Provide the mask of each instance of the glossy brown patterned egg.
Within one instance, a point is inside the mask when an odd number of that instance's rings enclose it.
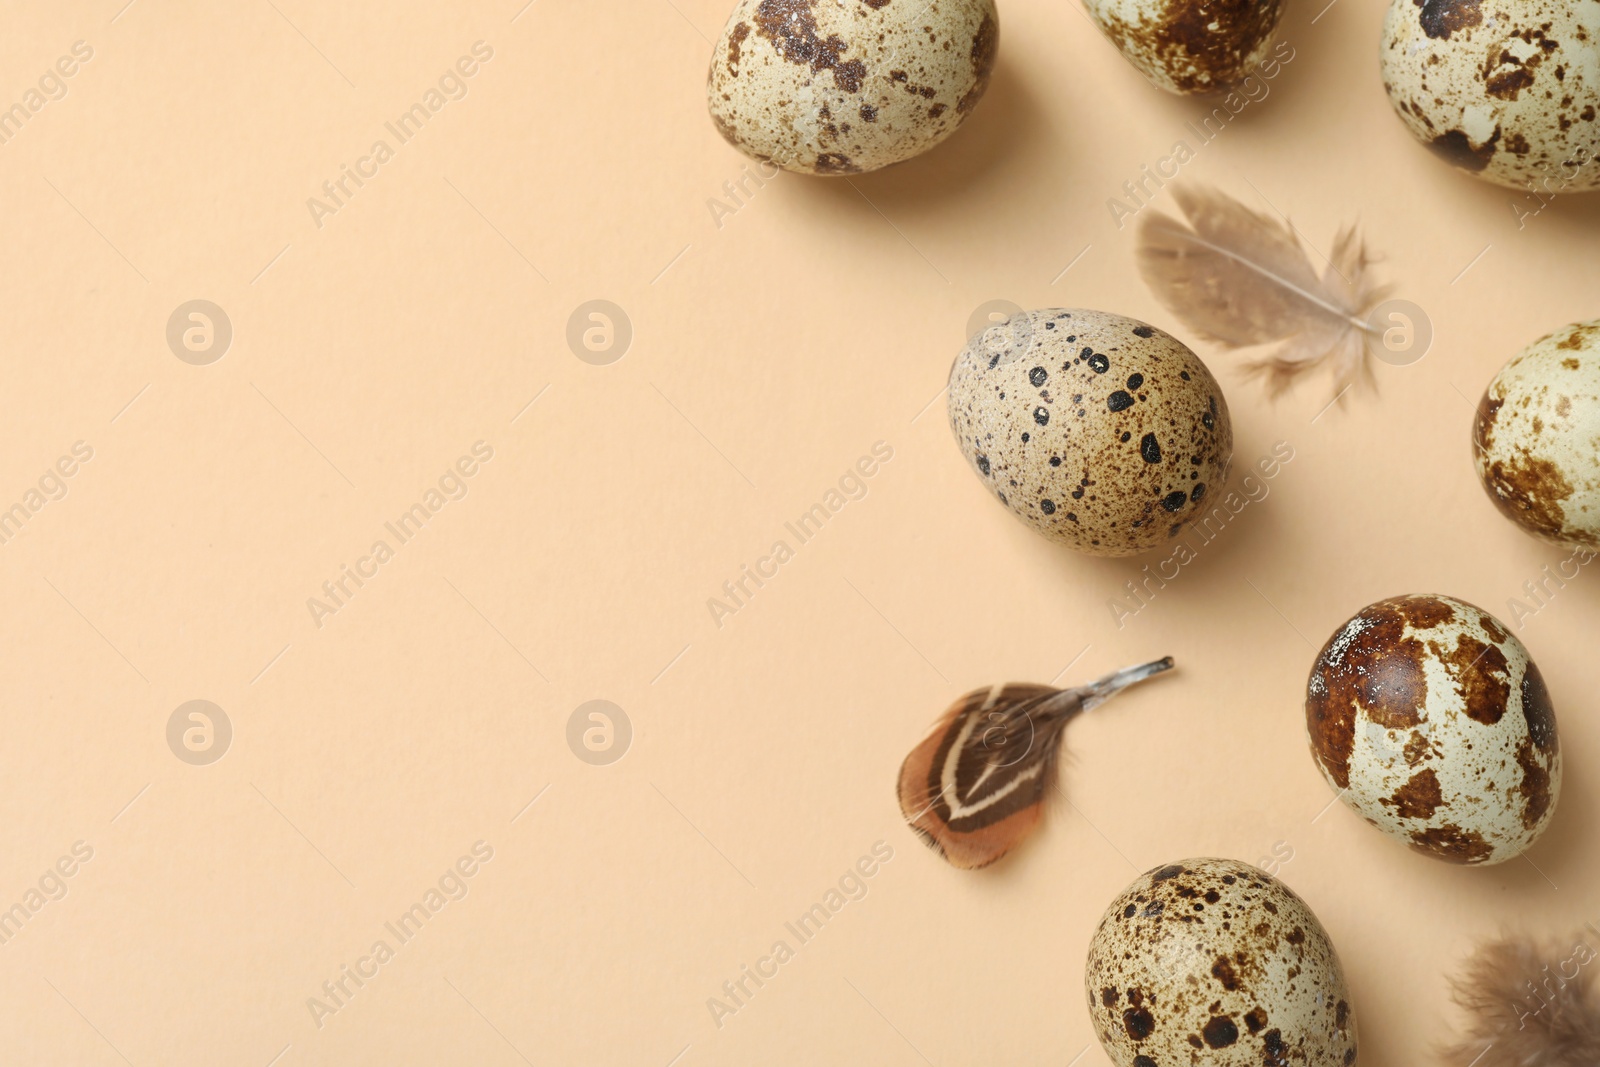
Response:
[[[707,77],[711,118],[727,140],[748,155],[792,171],[821,175],[850,174],[877,169],[919,155],[952,134],[972,111],[987,88],[997,54],[999,25],[993,0],[739,0],[715,48]]]
[[[1357,1025],[1340,962],[1327,934],[1307,905],[1283,883],[1255,867],[1232,860],[1201,858],[1163,866],[1139,877],[1109,906],[1091,942],[1084,978],[1090,1015],[1106,1054],[1117,1067],[1201,1064],[1216,1067],[1349,1067],[1357,1062]]]
[[[1084,0],[1085,7],[1102,32],[1150,82],[1172,93],[1191,94],[1221,91],[1239,84],[1265,64],[1274,51],[1273,38],[1284,5],[1282,0]]]
[[[1535,536],[1561,545],[1600,549],[1600,320],[1565,327],[1531,344],[1506,364],[1487,388],[1478,408],[1473,437],[1475,465],[1485,489],[1501,512]]]
[[[1451,597],[1413,594],[1372,604],[1342,626],[1323,648],[1310,675],[1306,705],[1307,730],[1317,766],[1345,803],[1377,828],[1428,855],[1461,864],[1496,864],[1521,854],[1544,831],[1554,811],[1561,783],[1561,759],[1554,709],[1543,679],[1524,646],[1487,612]]]
[[[1120,315],[1085,309],[1048,309],[1020,313],[974,337],[956,359],[949,380],[948,413],[953,432],[966,459],[991,493],[1020,519],[1049,538],[1096,556],[1125,556],[1151,549],[1179,535],[1186,523],[1205,514],[1223,488],[1234,445],[1229,414],[1220,386],[1197,356],[1174,337],[1147,324]]]
[[[1600,189],[1600,3],[1595,0],[1392,0],[1382,33],[1382,74],[1393,106],[1412,133],[1450,164],[1482,179],[1539,195]]]

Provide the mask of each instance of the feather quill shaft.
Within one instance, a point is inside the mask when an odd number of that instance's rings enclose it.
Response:
[[[1281,286],[1296,296],[1359,329],[1371,330],[1370,324],[1291,280],[1241,254],[1207,240],[1181,224],[1162,215],[1151,220],[1148,230],[1174,242],[1187,242],[1228,259],[1274,284]]]
[[[1173,668],[1173,660],[1168,658],[1116,671],[1086,685],[1067,689],[1013,682],[971,691],[950,706],[932,731],[904,760],[898,780],[898,797],[903,814],[911,828],[955,867],[972,868],[987,866],[1004,856],[1037,826],[1056,765],[1065,726],[1079,714],[1104,702],[1130,686]]]
[[[1389,293],[1370,277],[1371,257],[1352,227],[1340,230],[1324,270],[1317,272],[1291,222],[1254,211],[1227,195],[1208,188],[1173,186],[1173,194],[1185,218],[1181,220],[1153,211],[1140,224],[1138,258],[1141,275],[1162,304],[1196,335],[1230,349],[1273,346],[1245,363],[1247,373],[1265,378],[1270,395],[1277,397],[1304,375],[1320,367],[1330,368],[1339,396],[1358,380],[1371,382],[1372,347],[1383,334],[1370,315]]]

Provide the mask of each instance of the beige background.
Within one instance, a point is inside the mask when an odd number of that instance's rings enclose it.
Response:
[[[1504,358],[1550,328],[1599,314],[1600,201],[1571,198],[1518,225],[1512,195],[1454,174],[1417,147],[1390,113],[1375,67],[1381,0],[1295,1],[1282,28],[1295,60],[1183,173],[1291,214],[1314,246],[1359,219],[1391,277],[1437,324],[1434,350],[1414,367],[1379,367],[1380,393],[1328,411],[1320,381],[1274,406],[1222,354],[1199,348],[1229,390],[1241,467],[1286,441],[1296,457],[1200,560],[1119,630],[1105,604],[1144,562],[1080,559],[1037,538],[984,496],[952,446],[937,396],[972,311],[988,300],[1110,309],[1174,327],[1141,283],[1106,203],[1205,108],[1153,91],[1065,0],[1005,0],[995,82],[965,129],[922,160],[848,182],[777,177],[718,225],[708,202],[747,167],[704,116],[703,73],[728,0],[517,0],[425,4],[112,0],[10,9],[0,41],[0,103],[16,102],[79,39],[94,55],[0,152],[7,387],[0,395],[0,500],[9,507],[80,439],[94,455],[0,552],[6,724],[0,783],[0,908],[20,901],[79,840],[94,854],[0,951],[0,1060],[8,1064],[1104,1063],[1081,1000],[1081,960],[1100,910],[1137,871],[1192,854],[1270,859],[1324,920],[1345,961],[1370,1062],[1415,1063],[1450,1022],[1443,975],[1480,936],[1516,921],[1556,929],[1597,917],[1595,655],[1600,577],[1589,568],[1521,629],[1556,698],[1567,762],[1560,811],[1527,862],[1463,871],[1411,854],[1335,804],[1306,751],[1299,701],[1314,647],[1366,602],[1402,591],[1450,592],[1496,611],[1565,554],[1529,540],[1495,514],[1473,479],[1467,443],[1472,403]],[[987,873],[949,870],[904,829],[891,794],[897,764],[947,702],[977,684],[1093,675],[1167,653],[1182,669],[1072,726],[1062,799],[1028,848]],[[706,1005],[879,840],[894,850],[868,887],[719,1029]],[[719,629],[705,606],[879,440],[894,454],[853,501]],[[494,51],[455,99],[319,229],[306,205],[480,39]],[[442,512],[319,628],[306,605],[480,439],[495,453]],[[320,1028],[307,1004],[479,840],[494,850],[467,886]],[[167,317],[197,297],[225,308],[235,339],[220,362],[193,367],[167,349]],[[595,297],[624,307],[635,336],[621,361],[594,367],[567,349],[568,315]],[[634,728],[625,759],[591,767],[567,748],[568,716],[595,697],[617,702]],[[192,698],[223,707],[235,734],[222,760],[192,767],[167,748],[168,716]]]

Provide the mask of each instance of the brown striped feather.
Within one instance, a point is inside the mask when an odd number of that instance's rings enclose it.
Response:
[[[1048,686],[1014,683],[970,691],[951,705],[927,737],[908,755],[899,772],[898,794],[901,810],[911,829],[954,866],[967,869],[987,866],[1002,858],[1037,827],[1056,768],[1064,726],[1080,712],[1099,703],[1126,686],[1170,668],[1171,658],[1114,673],[1086,686],[1063,690]]]

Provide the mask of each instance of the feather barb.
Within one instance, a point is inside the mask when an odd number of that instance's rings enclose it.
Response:
[[[1328,367],[1340,396],[1357,381],[1371,383],[1371,345],[1382,333],[1371,321],[1371,313],[1389,292],[1370,277],[1371,256],[1353,226],[1340,231],[1323,270],[1316,269],[1290,220],[1261,213],[1214,189],[1175,185],[1172,192],[1185,218],[1181,220],[1153,211],[1140,223],[1138,255],[1139,272],[1161,303],[1198,337],[1230,349],[1264,348],[1245,364],[1247,374],[1265,379],[1269,394],[1276,398],[1313,369]]]
[[[1106,701],[1129,686],[1173,668],[1171,657],[1119,671],[1080,687],[1064,689],[1014,682],[970,691],[949,707],[931,732],[903,761],[898,780],[898,800],[909,826],[952,865],[962,868],[984,867],[1000,859],[1038,826],[1048,788],[1053,782],[1064,728],[1076,715]]]

